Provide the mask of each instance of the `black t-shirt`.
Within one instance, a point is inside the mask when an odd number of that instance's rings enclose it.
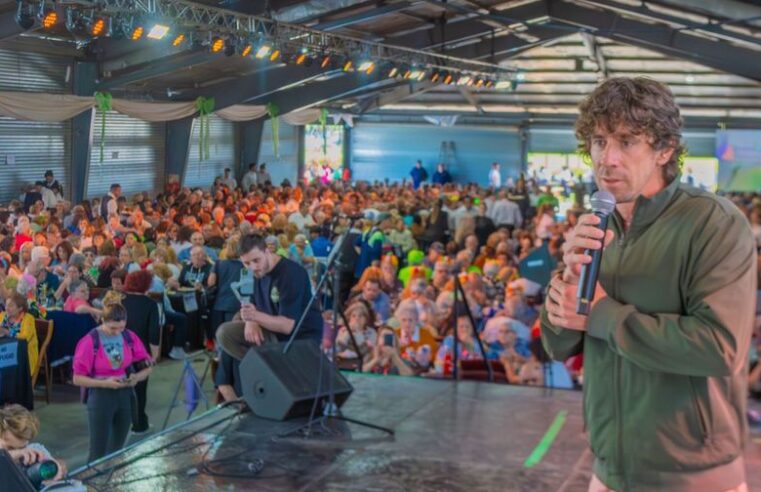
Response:
[[[239,282],[246,277],[246,269],[239,260],[219,260],[214,265],[213,270],[217,277],[217,292],[214,309],[218,311],[231,312],[236,312],[240,310],[240,304],[231,287],[231,283],[235,282]]]
[[[298,323],[311,298],[311,286],[307,272],[302,266],[288,259],[282,257],[272,271],[263,277],[254,279],[254,290],[251,300],[258,310],[273,316],[284,316]],[[301,339],[311,339],[320,343],[323,331],[323,321],[319,308],[313,303],[296,338]],[[288,339],[289,335],[276,333],[278,341],[284,341]]]
[[[183,266],[179,279],[180,285],[184,287],[194,287],[195,282],[200,282],[205,287],[212,268],[212,264],[206,263],[202,268],[197,268],[188,263]]]

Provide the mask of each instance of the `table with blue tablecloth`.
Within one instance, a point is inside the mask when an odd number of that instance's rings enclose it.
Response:
[[[53,367],[72,360],[78,341],[83,337],[91,330],[97,326],[97,322],[88,314],[79,314],[54,310],[47,311],[47,319],[54,321],[54,329],[52,338],[47,351],[48,359]]]

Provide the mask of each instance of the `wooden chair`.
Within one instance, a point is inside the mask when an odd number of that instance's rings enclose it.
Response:
[[[40,371],[44,369],[45,385],[45,399],[46,403],[50,403],[50,398],[52,390],[52,374],[47,354],[47,350],[53,335],[54,325],[53,320],[35,319],[35,326],[37,334],[38,344],[38,350],[39,354],[37,364],[32,374],[32,389],[35,387]]]

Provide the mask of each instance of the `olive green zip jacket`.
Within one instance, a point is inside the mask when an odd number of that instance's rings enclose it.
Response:
[[[747,432],[746,411],[748,355],[754,320],[756,296],[756,249],[747,219],[729,200],[680,184],[678,178],[651,199],[639,198],[631,225],[625,232],[619,214],[612,216],[609,225],[616,237],[604,250],[599,281],[609,296],[598,302],[590,312],[586,333],[553,326],[548,320],[546,310],[542,311],[542,339],[549,354],[559,361],[584,351],[584,417],[595,459],[594,472],[609,487],[618,492],[655,490],[721,492],[735,487],[744,481],[743,449]]]

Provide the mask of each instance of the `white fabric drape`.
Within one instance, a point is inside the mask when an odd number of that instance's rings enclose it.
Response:
[[[267,114],[266,106],[254,105],[233,105],[226,108],[215,111],[214,113],[218,116],[226,120],[236,122],[250,121],[261,117]]]
[[[320,109],[313,108],[311,109],[306,109],[299,111],[294,111],[281,116],[282,121],[291,125],[304,125],[316,122],[320,117]]]
[[[64,121],[92,108],[95,102],[93,97],[83,97],[70,95],[37,93],[13,92],[0,92],[0,115],[12,117],[16,119],[45,122],[55,122]]]
[[[331,114],[334,124],[337,125],[341,123],[341,121],[345,122],[350,128],[354,128],[354,115],[347,113],[337,113],[335,114]]]
[[[436,116],[429,116],[427,115],[422,117],[427,121],[437,126],[446,127],[451,127],[455,125],[460,115]]]
[[[173,103],[133,101],[122,99],[113,99],[112,104],[114,110],[131,117],[150,122],[159,122],[179,120],[194,115],[197,111],[194,102],[177,102]]]

